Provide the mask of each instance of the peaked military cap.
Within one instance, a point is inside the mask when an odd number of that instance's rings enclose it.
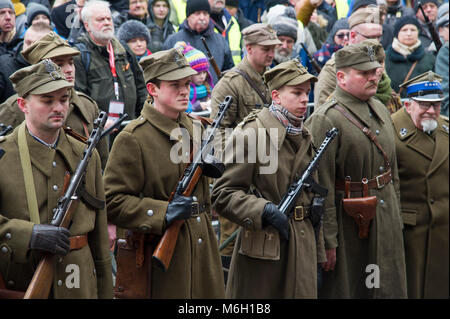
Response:
[[[376,52],[372,45],[361,43],[346,46],[342,48],[335,53],[335,62],[336,70],[343,68],[348,67],[359,70],[364,71],[370,70],[381,67],[377,59]]]
[[[270,91],[277,90],[286,85],[292,86],[300,84],[305,82],[309,80],[316,82],[317,78],[313,75],[309,73],[306,68],[302,65],[298,59],[294,59],[281,63],[276,66],[268,71],[265,72],[263,76],[265,81],[268,86]]]
[[[373,5],[369,5],[369,6],[362,8],[359,9],[352,13],[348,19],[348,21],[350,29],[351,29],[355,26],[361,24],[369,23],[374,24],[381,24],[380,13],[379,9],[377,6]]]
[[[183,54],[181,49],[171,49],[157,52],[140,60],[140,65],[142,66],[144,73],[144,78],[146,83],[155,79],[169,81],[177,80],[196,74],[198,72],[191,68],[190,65]]]
[[[431,71],[428,71],[409,80],[401,84],[400,87],[406,87],[407,95],[408,97],[418,101],[428,101],[433,102],[442,101],[444,98],[441,82],[442,80],[441,76]]]
[[[274,45],[281,44],[281,41],[278,39],[276,31],[269,25],[264,23],[255,23],[243,29],[241,33],[242,33],[245,46],[246,45],[250,44],[267,45]]]
[[[59,36],[55,32],[50,32],[44,36],[25,50],[21,52],[24,58],[31,64],[35,64],[40,61],[44,59],[51,58],[59,56],[68,55],[77,55],[81,53],[69,45],[67,41],[65,41]]]
[[[21,98],[31,94],[43,94],[56,91],[62,88],[70,88],[74,85],[65,80],[66,79],[60,68],[49,59],[46,59],[38,63],[21,69],[12,74],[9,78],[13,85],[15,90]]]

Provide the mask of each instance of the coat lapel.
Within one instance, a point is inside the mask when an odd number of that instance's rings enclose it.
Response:
[[[433,172],[437,170],[442,163],[447,159],[449,155],[448,140],[448,133],[444,130],[443,126],[444,122],[440,117],[438,120],[438,127],[436,132],[435,141],[435,149],[431,163],[431,164],[427,173],[428,178]]]

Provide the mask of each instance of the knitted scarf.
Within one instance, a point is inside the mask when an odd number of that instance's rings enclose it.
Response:
[[[398,53],[406,57],[411,54],[421,45],[421,42],[418,38],[418,40],[414,45],[410,46],[405,45],[400,42],[397,38],[394,38],[392,45],[392,49],[396,51]]]
[[[297,117],[282,106],[273,102],[269,108],[270,113],[281,122],[281,123],[286,129],[287,134],[294,135],[298,135],[302,133],[302,131],[304,116]]]
[[[377,97],[383,104],[387,104],[391,97],[392,90],[391,85],[391,81],[389,77],[387,76],[385,72],[383,72],[381,79],[378,84],[377,93],[376,91],[375,97]]]

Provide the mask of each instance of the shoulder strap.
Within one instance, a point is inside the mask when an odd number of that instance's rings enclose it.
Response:
[[[243,76],[249,84],[255,91],[259,96],[262,100],[265,105],[267,106],[269,104],[265,97],[259,89],[253,82],[245,71],[238,69],[240,68],[235,68],[234,71]]]
[[[91,59],[91,53],[88,49],[86,45],[82,42],[79,42],[74,44],[74,46],[78,48],[78,49],[81,53],[81,60],[85,68],[86,72],[89,71]]]
[[[416,60],[412,65],[405,78],[403,82],[401,83],[405,83],[408,80],[412,73],[414,69],[418,62],[418,60]],[[403,91],[404,87],[401,87],[399,90],[398,94],[401,95],[402,91]]]
[[[345,116],[347,119],[361,130],[376,146],[380,151],[381,152],[384,159],[386,171],[391,168],[390,167],[390,162],[387,155],[381,146],[376,138],[376,137],[370,129],[364,126],[358,121],[350,114],[343,109],[342,107],[337,104],[333,107]]]

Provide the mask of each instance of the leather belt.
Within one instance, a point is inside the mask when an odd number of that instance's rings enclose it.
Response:
[[[87,245],[88,243],[88,238],[86,234],[85,235],[75,236],[69,238],[70,240],[70,250],[75,250],[80,249]]]
[[[206,211],[206,209],[207,205],[205,203],[201,204],[200,204],[197,202],[193,202],[191,206],[191,213],[192,213],[191,217],[196,217],[200,214]]]
[[[310,216],[310,211],[309,207],[300,206],[296,206],[294,209],[294,213],[292,216],[295,221],[302,221],[308,217]]]
[[[388,171],[383,174],[379,175],[372,179],[368,180],[367,184],[369,189],[380,189],[382,188],[392,180],[392,176],[390,168]],[[356,192],[360,191],[361,193],[363,190],[363,183],[361,182],[350,182],[350,191]],[[335,186],[336,190],[345,190],[345,181],[343,180],[337,180]]]

